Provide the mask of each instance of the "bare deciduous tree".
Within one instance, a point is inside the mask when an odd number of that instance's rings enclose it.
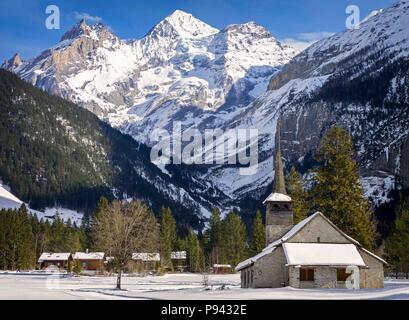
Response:
[[[124,269],[128,262],[132,260],[132,254],[136,252],[140,252],[156,244],[158,240],[158,229],[154,215],[150,211],[142,202],[138,201],[126,202],[114,201],[96,217],[94,228],[95,240],[95,246],[106,252],[107,256],[113,257],[112,265],[117,273],[117,289],[121,289],[121,277]]]

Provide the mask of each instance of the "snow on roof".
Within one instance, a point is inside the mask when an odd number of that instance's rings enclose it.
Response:
[[[251,265],[259,259],[264,256],[273,252],[276,248],[275,246],[273,247],[267,247],[260,253],[255,256],[241,262],[236,266],[235,270],[238,271],[239,271]]]
[[[387,261],[386,261],[373,253],[366,249],[362,247],[360,247],[360,251],[361,250],[378,260],[385,264],[386,265],[388,265]]]
[[[292,200],[290,196],[280,193],[272,193],[264,200],[263,204],[265,204],[268,202],[291,202]]]
[[[39,259],[38,258],[38,262],[51,261],[68,261],[68,260],[71,255],[71,253],[42,253]]]
[[[175,252],[171,252],[171,259],[186,259],[186,251],[177,251]]]
[[[160,261],[160,254],[158,253],[133,253],[132,256],[132,260],[153,261]]]
[[[74,260],[103,260],[105,255],[105,253],[103,252],[88,252],[90,253],[82,252],[76,252],[73,257]]]
[[[347,266],[351,265],[356,266],[365,266],[365,264],[355,245],[353,244],[344,244],[310,243],[284,243],[282,244],[287,260],[287,264],[292,266],[297,265],[306,265],[315,266],[319,265],[338,266]]]
[[[213,267],[216,268],[231,268],[231,265],[229,264],[214,264]]]

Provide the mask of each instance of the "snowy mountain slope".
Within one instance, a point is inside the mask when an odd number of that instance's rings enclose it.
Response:
[[[11,193],[1,184],[0,185],[0,208],[5,209],[13,209],[20,208],[20,207],[23,203],[21,200],[16,197]]]
[[[372,16],[362,23],[359,29],[345,31],[318,42],[300,54],[287,64],[271,79],[268,92],[258,98],[224,126],[252,127],[259,128],[262,142],[260,147],[261,171],[249,179],[244,180],[230,168],[217,168],[207,174],[212,177],[217,172],[214,182],[220,181],[219,177],[229,177],[225,186],[217,185],[222,189],[226,187],[235,193],[236,198],[245,195],[240,192],[262,192],[271,181],[273,173],[271,167],[276,120],[279,112],[283,112],[282,147],[287,166],[296,165],[305,169],[311,161],[311,154],[317,147],[324,132],[330,125],[337,123],[349,128],[357,148],[366,194],[376,204],[387,200],[385,195],[394,185],[391,181],[395,175],[409,186],[409,179],[407,164],[403,171],[401,164],[409,162],[408,144],[409,122],[408,92],[409,54],[409,1],[401,1],[393,7],[383,10]]]
[[[29,208],[29,212],[34,215],[35,215],[40,219],[47,219],[51,221],[54,219],[57,214],[62,220],[66,221],[70,220],[72,223],[76,223],[79,226],[82,222],[83,214],[76,211],[63,208],[48,208],[43,212],[35,210]],[[25,203],[19,199],[14,195],[6,189],[7,188],[0,183],[0,209],[18,209]],[[27,204],[24,205],[28,208]]]
[[[222,30],[218,30],[184,12],[178,10],[151,29],[143,39],[123,41],[101,24],[89,26],[83,21],[66,33],[58,44],[34,58],[23,62],[16,58],[3,65],[23,79],[47,91],[82,105],[125,133],[132,135],[138,141],[149,144],[152,131],[156,128],[170,128],[175,120],[182,121],[184,128],[191,127],[207,128],[221,126],[235,117],[252,101],[267,89],[270,77],[275,73],[297,53],[291,48],[281,44],[264,28],[253,22],[228,26]],[[191,173],[176,169],[186,181],[194,176],[196,181],[185,195],[190,197],[189,202],[198,201],[204,205],[199,211],[207,214],[210,207],[220,205],[220,201],[229,197],[208,181],[202,181],[196,172]],[[169,196],[176,197],[175,201],[182,201],[183,195],[171,190]],[[158,189],[163,187],[158,182]],[[164,192],[168,189],[164,184]]]
[[[130,134],[138,141],[150,144],[150,135],[155,128],[170,129],[174,120],[182,121],[183,128],[216,128],[224,130],[231,128],[257,128],[259,132],[259,163],[256,175],[241,176],[237,167],[221,165],[202,167],[188,166],[159,168],[173,180],[179,178],[189,182],[185,190],[198,197],[209,205],[240,206],[237,200],[252,199],[258,200],[266,194],[273,177],[272,160],[276,122],[279,114],[283,112],[282,147],[287,166],[294,165],[305,171],[311,166],[313,153],[326,129],[335,122],[348,127],[357,145],[366,194],[376,204],[387,200],[386,191],[393,187],[395,179],[409,185],[408,90],[408,66],[409,2],[402,0],[392,7],[372,14],[362,22],[359,29],[345,31],[316,43],[298,55],[290,48],[280,44],[263,28],[253,23],[229,26],[219,31],[183,12],[177,11],[154,27],[142,40],[122,41],[101,25],[88,26],[83,22],[63,37],[63,41],[38,57],[22,63],[12,60],[8,64],[19,76],[47,90],[82,104],[123,132]],[[209,199],[214,190],[217,194],[216,198]]]

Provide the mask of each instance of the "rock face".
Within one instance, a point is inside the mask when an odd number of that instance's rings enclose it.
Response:
[[[4,61],[4,62],[1,67],[5,69],[10,70],[10,71],[15,69],[19,67],[23,62],[19,54],[20,53],[16,53],[11,59]]]

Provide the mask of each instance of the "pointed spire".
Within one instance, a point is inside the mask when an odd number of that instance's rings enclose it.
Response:
[[[285,184],[283,164],[281,156],[281,140],[280,136],[281,128],[281,116],[279,116],[277,123],[275,139],[275,144],[274,165],[275,173],[273,185],[273,193],[280,193],[286,195],[287,195]]]

